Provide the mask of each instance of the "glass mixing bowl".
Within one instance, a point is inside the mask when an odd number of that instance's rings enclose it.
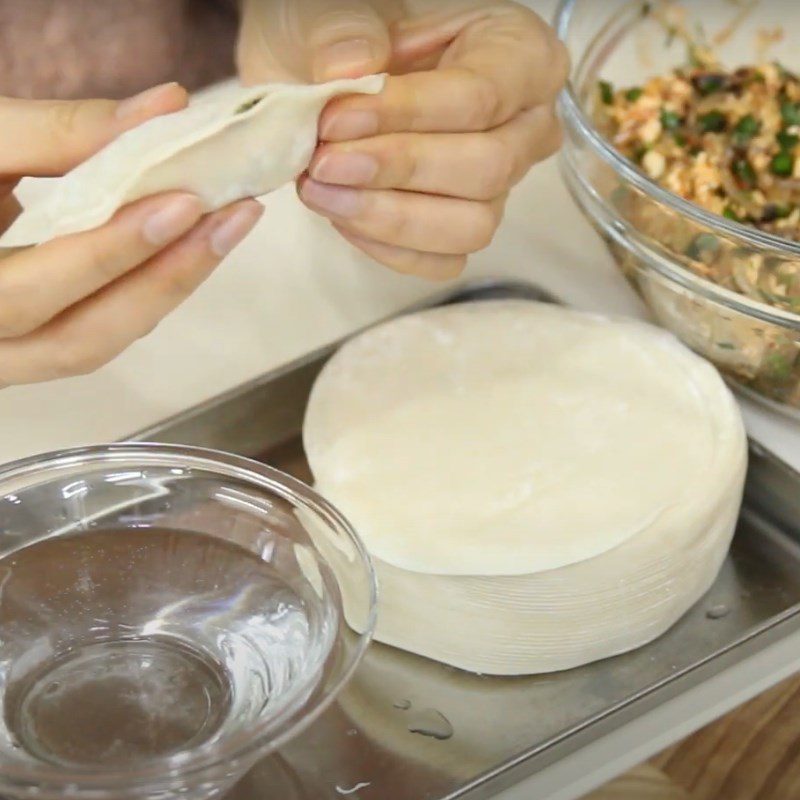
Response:
[[[605,240],[627,278],[644,298],[657,321],[710,361],[745,392],[800,419],[800,314],[767,303],[775,280],[789,280],[798,290],[797,308],[800,312],[800,243],[770,235],[706,211],[659,186],[604,139],[591,118],[599,79],[611,81],[618,87],[635,86],[648,77],[664,73],[687,62],[687,44],[667,33],[651,12],[656,3],[625,0],[561,0],[555,24],[571,55],[573,66],[570,82],[559,103],[566,134],[560,162],[566,184],[584,213]],[[758,31],[781,27],[792,32],[800,21],[799,3],[760,2],[747,14],[728,0],[688,0],[682,3],[692,26],[700,23],[709,36],[729,28],[730,38],[715,49],[728,66],[757,62]],[[781,60],[790,69],[798,64],[791,34],[769,51],[769,58]],[[700,274],[709,263],[731,277],[737,291],[718,285]]]
[[[263,756],[303,729],[331,703],[365,652],[375,621],[375,580],[367,554],[348,522],[320,496],[297,480],[248,459],[199,449],[138,443],[76,449],[15,462],[0,469],[0,797],[9,798],[120,800],[198,800],[220,796]]]

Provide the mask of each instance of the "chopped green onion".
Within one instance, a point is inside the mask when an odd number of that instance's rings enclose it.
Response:
[[[709,233],[701,233],[694,238],[687,248],[686,255],[693,260],[701,260],[704,254],[714,255],[719,250],[720,244],[716,236]]]
[[[697,117],[700,128],[703,133],[707,133],[711,132],[718,133],[725,131],[727,127],[727,119],[724,113],[718,110],[713,110]]]
[[[743,220],[739,216],[733,209],[731,206],[726,206],[722,213],[724,217],[733,221],[740,222]]]
[[[791,151],[797,144],[800,139],[797,135],[791,134],[784,130],[777,134],[777,141],[782,151]]]
[[[763,223],[769,223],[779,219],[783,219],[787,217],[791,214],[791,206],[774,203],[768,203],[763,208],[760,221]]]
[[[681,147],[686,147],[687,143],[686,137],[679,131],[673,131],[673,138],[677,145]]]
[[[661,111],[660,120],[664,129],[671,130],[677,129],[681,124],[681,117],[675,112],[664,109]]]
[[[782,151],[775,156],[771,161],[770,168],[773,174],[783,177],[792,175],[794,166],[794,160],[791,154],[784,151]]]
[[[745,158],[738,158],[732,162],[732,171],[740,186],[746,189],[754,189],[757,183],[757,178],[754,170],[749,161]]]
[[[643,93],[643,89],[639,87],[635,87],[628,90],[625,94],[626,99],[631,102],[636,102],[640,98]]]
[[[234,114],[242,114],[256,106],[264,97],[258,97],[250,100],[246,101],[236,108]]]
[[[724,74],[712,73],[703,73],[695,76],[692,80],[693,85],[700,94],[706,96],[722,91],[728,84],[727,78]]]
[[[764,364],[771,377],[780,380],[786,380],[790,378],[792,373],[792,364],[788,358],[784,355],[779,353],[772,353],[766,357]]]
[[[641,163],[644,156],[648,151],[649,148],[645,145],[639,145],[635,150],[633,156],[635,163]]]
[[[783,121],[788,125],[800,125],[800,103],[795,103],[788,100],[785,100],[781,102],[780,110]]]
[[[602,80],[598,83],[599,87],[601,99],[604,104],[609,105],[613,103],[614,97],[614,92],[613,85],[607,81]]]
[[[752,114],[748,114],[739,120],[733,130],[733,137],[736,144],[743,146],[747,144],[754,136],[758,134],[761,128],[761,123]]]

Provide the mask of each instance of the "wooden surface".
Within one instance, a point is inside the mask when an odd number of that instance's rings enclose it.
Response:
[[[585,800],[800,800],[800,676],[795,676],[754,699],[655,757],[648,764],[640,766],[588,796]]]
[[[663,772],[653,765],[648,764],[637,767],[586,798],[586,800],[690,800],[691,796],[677,785]]]

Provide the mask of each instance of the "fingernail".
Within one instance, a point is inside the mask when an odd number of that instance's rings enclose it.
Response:
[[[229,254],[244,238],[252,229],[264,212],[264,207],[256,201],[252,201],[241,207],[227,218],[212,231],[210,238],[210,246],[214,254],[221,258]]]
[[[376,176],[380,165],[375,158],[367,154],[354,152],[326,152],[312,166],[310,172],[312,178],[323,183],[347,186],[368,185]]]
[[[351,110],[333,114],[328,118],[324,119],[320,132],[321,138],[325,140],[336,140],[343,141],[364,138],[376,135],[379,131],[378,117],[376,112],[367,110]]]
[[[153,87],[138,94],[124,100],[119,103],[116,110],[116,117],[122,119],[138,115],[142,112],[146,110],[155,97],[170,88],[177,86],[178,84],[174,82],[170,82]]]
[[[203,211],[203,205],[198,197],[191,195],[181,195],[172,198],[163,205],[156,211],[146,217],[142,226],[142,232],[145,239],[153,245],[160,246],[176,239],[191,228],[199,219]]]
[[[362,202],[362,194],[359,190],[329,185],[316,182],[312,178],[303,182],[301,189],[301,196],[303,200],[318,211],[340,217],[353,217],[361,210]]]
[[[369,70],[375,60],[375,52],[370,41],[366,39],[350,39],[335,42],[320,50],[314,59],[313,66],[313,76],[316,81],[326,81],[340,78],[357,77]]]

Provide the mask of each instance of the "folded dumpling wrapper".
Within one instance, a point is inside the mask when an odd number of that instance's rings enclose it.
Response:
[[[0,239],[0,247],[26,246],[101,226],[123,205],[148,195],[179,189],[197,194],[211,211],[241,198],[261,196],[296,178],[308,165],[316,147],[319,116],[327,102],[336,96],[348,94],[378,94],[383,88],[386,76],[376,75],[358,79],[345,79],[318,85],[275,84],[247,87],[230,84],[178,112],[154,118],[120,136],[104,148],[61,178],[24,178],[14,193],[24,210]]]
[[[397,319],[354,338],[328,362],[313,389],[304,426],[304,442],[317,487],[350,519],[374,559],[380,586],[377,639],[478,673],[517,674],[562,669],[629,650],[662,634],[710,587],[727,552],[740,505],[746,462],[746,437],[737,404],[716,371],[667,333],[637,321],[604,318],[528,301],[490,301],[442,308]]]

